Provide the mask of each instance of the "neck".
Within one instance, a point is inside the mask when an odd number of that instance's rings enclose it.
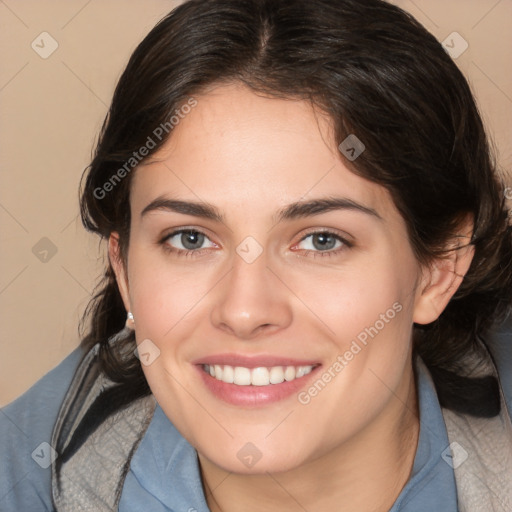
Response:
[[[388,512],[408,480],[412,471],[419,433],[419,418],[414,374],[412,368],[402,387],[376,420],[353,438],[318,458],[286,472],[247,475],[226,472],[199,454],[199,458],[207,502],[212,512],[261,512],[271,510],[279,510],[285,512],[312,510],[354,512],[364,510],[375,512]]]

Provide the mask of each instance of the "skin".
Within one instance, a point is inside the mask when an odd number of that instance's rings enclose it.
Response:
[[[263,97],[238,84],[218,86],[197,97],[198,104],[174,129],[170,138],[153,158],[134,172],[130,200],[132,220],[126,266],[119,255],[118,233],[111,233],[109,252],[126,309],[134,314],[137,344],[148,338],[160,351],[159,357],[143,369],[153,393],[168,418],[197,450],[208,503],[212,511],[322,510],[367,511],[389,510],[411,474],[419,431],[417,398],[411,354],[412,322],[428,323],[436,319],[458,287],[472,259],[471,248],[454,251],[447,258],[424,269],[414,256],[403,220],[386,189],[351,173],[333,140],[331,121],[306,102]],[[327,370],[365,328],[372,325],[397,302],[403,308],[307,405],[300,404],[296,395],[265,407],[239,407],[225,403],[207,391],[192,360],[221,352],[251,355],[269,354],[316,360]],[[276,214],[290,203],[337,196],[347,198],[377,212],[379,217],[351,209],[342,209],[276,222]],[[213,204],[223,215],[222,222],[162,209],[140,214],[149,203],[160,197]],[[181,248],[179,235],[161,242],[163,237],[182,227],[197,229],[208,237],[195,253],[184,256],[163,248]],[[351,247],[339,241],[331,250],[315,246],[311,231],[329,231],[351,242]],[[236,247],[250,235],[264,251],[250,264],[237,254]],[[261,452],[261,459],[249,469],[236,455],[250,441]]]

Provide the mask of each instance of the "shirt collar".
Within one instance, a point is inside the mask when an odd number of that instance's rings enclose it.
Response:
[[[415,361],[416,379],[419,408],[420,429],[417,449],[410,478],[400,494],[390,512],[431,512],[432,510],[457,511],[457,495],[455,478],[453,469],[450,465],[450,453],[448,436],[441,409],[433,381],[429,371],[421,358],[417,356]]]
[[[198,460],[196,450],[185,440],[166,416],[161,407],[157,404],[153,418],[146,433],[133,457],[130,468],[139,484],[170,510],[195,510],[199,512],[209,512],[203,491]]]

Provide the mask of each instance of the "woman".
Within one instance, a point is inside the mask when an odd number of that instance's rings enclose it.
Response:
[[[5,436],[2,510],[241,511],[280,510],[408,511],[511,510],[512,443],[509,328],[492,331],[509,314],[512,297],[512,239],[504,199],[477,109],[466,81],[436,39],[402,10],[378,0],[281,0],[188,0],[163,19],[138,46],[119,82],[91,164],[85,176],[81,202],[84,226],[108,240],[109,263],[103,284],[90,308],[90,326],[80,348],[20,399],[4,409]]]

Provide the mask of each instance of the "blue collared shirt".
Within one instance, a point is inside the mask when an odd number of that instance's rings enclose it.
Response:
[[[52,511],[51,490],[51,468],[52,452],[49,446],[53,426],[60,406],[82,353],[78,348],[60,364],[40,380],[20,398],[0,410],[0,512],[27,512]],[[197,455],[195,450],[174,427],[157,404],[154,416],[133,458],[124,485],[119,508],[119,512],[209,512],[203,492]],[[396,501],[390,512],[457,512],[457,493],[453,469],[442,455],[449,444],[446,428],[437,396],[430,374],[420,362],[417,366],[420,431],[412,474]],[[498,349],[494,352],[508,405],[512,400],[510,374],[512,367],[512,340],[510,325],[507,330],[495,333]]]

